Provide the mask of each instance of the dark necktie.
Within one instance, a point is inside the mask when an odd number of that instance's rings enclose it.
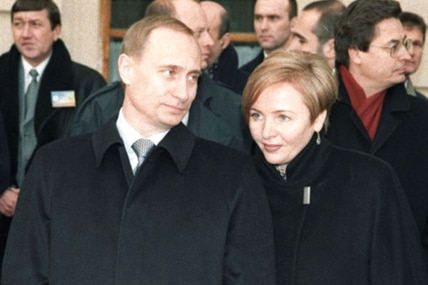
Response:
[[[155,145],[154,144],[151,140],[140,138],[142,139],[140,139],[133,143],[132,148],[134,150],[138,157],[138,162],[137,171],[142,164],[144,160],[148,155],[152,149]]]
[[[37,80],[38,73],[35,69],[31,69],[29,73],[31,74],[32,79],[29,85],[25,94],[25,116],[24,120],[25,122],[30,121],[33,115],[37,97],[38,90],[39,88]]]

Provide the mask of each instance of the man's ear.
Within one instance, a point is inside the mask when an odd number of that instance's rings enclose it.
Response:
[[[57,25],[52,31],[54,36],[54,42],[56,42],[60,36],[61,30],[61,25]]]
[[[223,50],[227,48],[231,41],[231,35],[230,33],[226,33],[222,36],[221,43],[221,49]]]
[[[122,81],[125,85],[130,85],[132,81],[133,76],[133,59],[127,55],[125,54],[120,54],[120,55],[118,59],[118,70],[120,77]]]
[[[334,40],[333,38],[329,40],[323,45],[323,53],[324,57],[330,61],[335,59],[335,49]]]
[[[352,62],[357,65],[359,65],[361,62],[361,51],[356,47],[350,47],[348,50],[349,61],[350,63]]]

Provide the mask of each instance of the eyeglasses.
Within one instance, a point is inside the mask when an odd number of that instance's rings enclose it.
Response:
[[[376,47],[388,49],[390,50],[390,56],[393,58],[397,58],[402,50],[403,47],[406,51],[410,51],[412,49],[413,45],[412,41],[407,39],[404,39],[400,41],[389,46],[377,45],[370,45],[370,47]]]

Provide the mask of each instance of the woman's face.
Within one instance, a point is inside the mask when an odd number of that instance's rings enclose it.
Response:
[[[268,163],[276,165],[287,164],[297,156],[308,143],[315,132],[319,132],[322,128],[326,115],[326,111],[321,113],[312,125],[310,118],[310,111],[304,103],[302,94],[298,91],[289,83],[281,83],[270,86],[262,92],[257,100],[250,108],[249,127],[253,138],[263,153]]]

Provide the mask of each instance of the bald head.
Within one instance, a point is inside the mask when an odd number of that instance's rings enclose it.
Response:
[[[154,0],[147,8],[145,16],[152,15],[160,15],[165,14],[174,17],[182,22],[192,30],[200,46],[202,57],[201,68],[205,70],[208,66],[208,60],[210,52],[209,50],[213,44],[213,41],[208,33],[208,24],[206,15],[200,3],[194,0]]]
[[[202,3],[201,1],[201,6],[205,12],[207,16],[208,20],[208,22],[210,22],[215,19],[218,19],[223,16],[226,12],[225,8],[219,4],[215,2],[211,1],[203,1]]]

